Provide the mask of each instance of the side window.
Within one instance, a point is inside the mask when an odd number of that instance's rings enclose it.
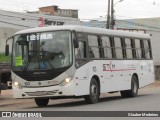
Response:
[[[142,53],[140,40],[139,39],[135,39],[135,43],[136,53],[136,57],[139,59],[143,58],[142,57]]]
[[[132,46],[131,39],[126,38],[125,40],[126,52],[127,59],[133,59]]]
[[[115,44],[116,56],[117,59],[123,59],[123,55],[122,48],[121,39],[117,37],[115,37],[114,40]]]
[[[126,59],[127,58],[126,55],[126,49],[125,42],[125,38],[121,38],[122,50],[123,54],[123,58]]]
[[[88,35],[88,42],[89,46],[93,46],[97,47],[98,45],[98,43],[97,36],[93,35]]]
[[[89,49],[89,54],[90,58],[101,58],[100,51],[101,53],[101,48],[98,41],[98,37],[95,35],[88,35],[88,39]]]
[[[144,44],[144,40],[140,40],[141,49],[142,53],[142,57],[144,60],[145,56],[145,51]]]
[[[115,47],[114,37],[110,37],[111,48],[112,52],[112,58],[116,58],[116,54]]]
[[[149,39],[148,42],[149,46],[150,58],[152,58],[152,52],[151,45],[151,41]]]
[[[83,41],[79,41],[79,48],[75,48],[75,63],[76,67],[80,67],[81,65],[85,64],[87,60],[86,57],[86,43]]]
[[[75,55],[76,59],[82,59],[86,58],[86,45],[84,41],[79,41],[79,48],[76,48],[75,51]]]
[[[144,40],[144,44],[145,54],[145,58],[147,59],[151,59],[151,54],[150,41],[148,40]]]
[[[99,49],[98,47],[89,47],[89,50],[90,58],[100,58]]]
[[[104,58],[112,58],[112,54],[110,41],[109,37],[103,36],[102,39],[102,45],[104,53]]]

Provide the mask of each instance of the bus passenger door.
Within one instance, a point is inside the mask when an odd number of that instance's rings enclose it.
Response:
[[[86,50],[87,52],[87,48],[85,38],[83,38],[85,36],[81,36],[81,38],[79,38],[78,39],[78,43],[79,45],[78,46],[80,47],[76,48],[75,49],[75,64],[77,69],[76,72],[76,95],[85,95],[87,93],[88,95],[89,89],[86,89],[90,87],[88,87],[89,85],[88,79],[89,77],[89,71],[87,61],[88,63],[87,55]],[[81,34],[78,34],[78,37],[80,37]],[[86,91],[88,90],[88,92]]]

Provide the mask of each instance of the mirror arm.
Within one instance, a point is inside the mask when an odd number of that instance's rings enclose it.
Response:
[[[6,45],[10,39],[13,39],[13,36],[10,37],[6,39]]]
[[[10,37],[6,39],[5,51],[5,55],[8,56],[9,54],[9,45],[6,43],[10,40],[13,39],[13,36]]]

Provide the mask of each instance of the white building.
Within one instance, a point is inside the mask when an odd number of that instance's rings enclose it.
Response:
[[[16,32],[20,30],[36,27],[38,27],[40,24],[39,18],[40,20],[40,18],[44,20],[44,26],[53,25],[60,25],[69,24],[76,25],[80,25],[80,20],[77,18],[62,17],[58,16],[53,16],[41,14],[33,13],[25,13],[15,12],[0,10],[0,53],[4,53],[5,47],[6,39],[11,36]],[[11,44],[11,41],[10,42]],[[11,48],[11,45],[10,46]]]

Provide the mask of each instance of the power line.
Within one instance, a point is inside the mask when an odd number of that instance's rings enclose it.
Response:
[[[20,26],[23,27],[32,28],[34,27],[29,26],[21,25],[13,23],[11,23],[3,21],[0,20],[1,23],[4,23],[14,25]]]
[[[22,17],[14,16],[8,15],[0,14],[0,16],[3,16],[16,18],[25,19],[32,20],[36,20],[38,19],[34,19]]]
[[[4,11],[6,12],[18,15],[24,15],[30,17],[35,17],[37,16],[29,15],[26,13],[15,12],[9,11]],[[39,18],[38,16],[37,18]]]

